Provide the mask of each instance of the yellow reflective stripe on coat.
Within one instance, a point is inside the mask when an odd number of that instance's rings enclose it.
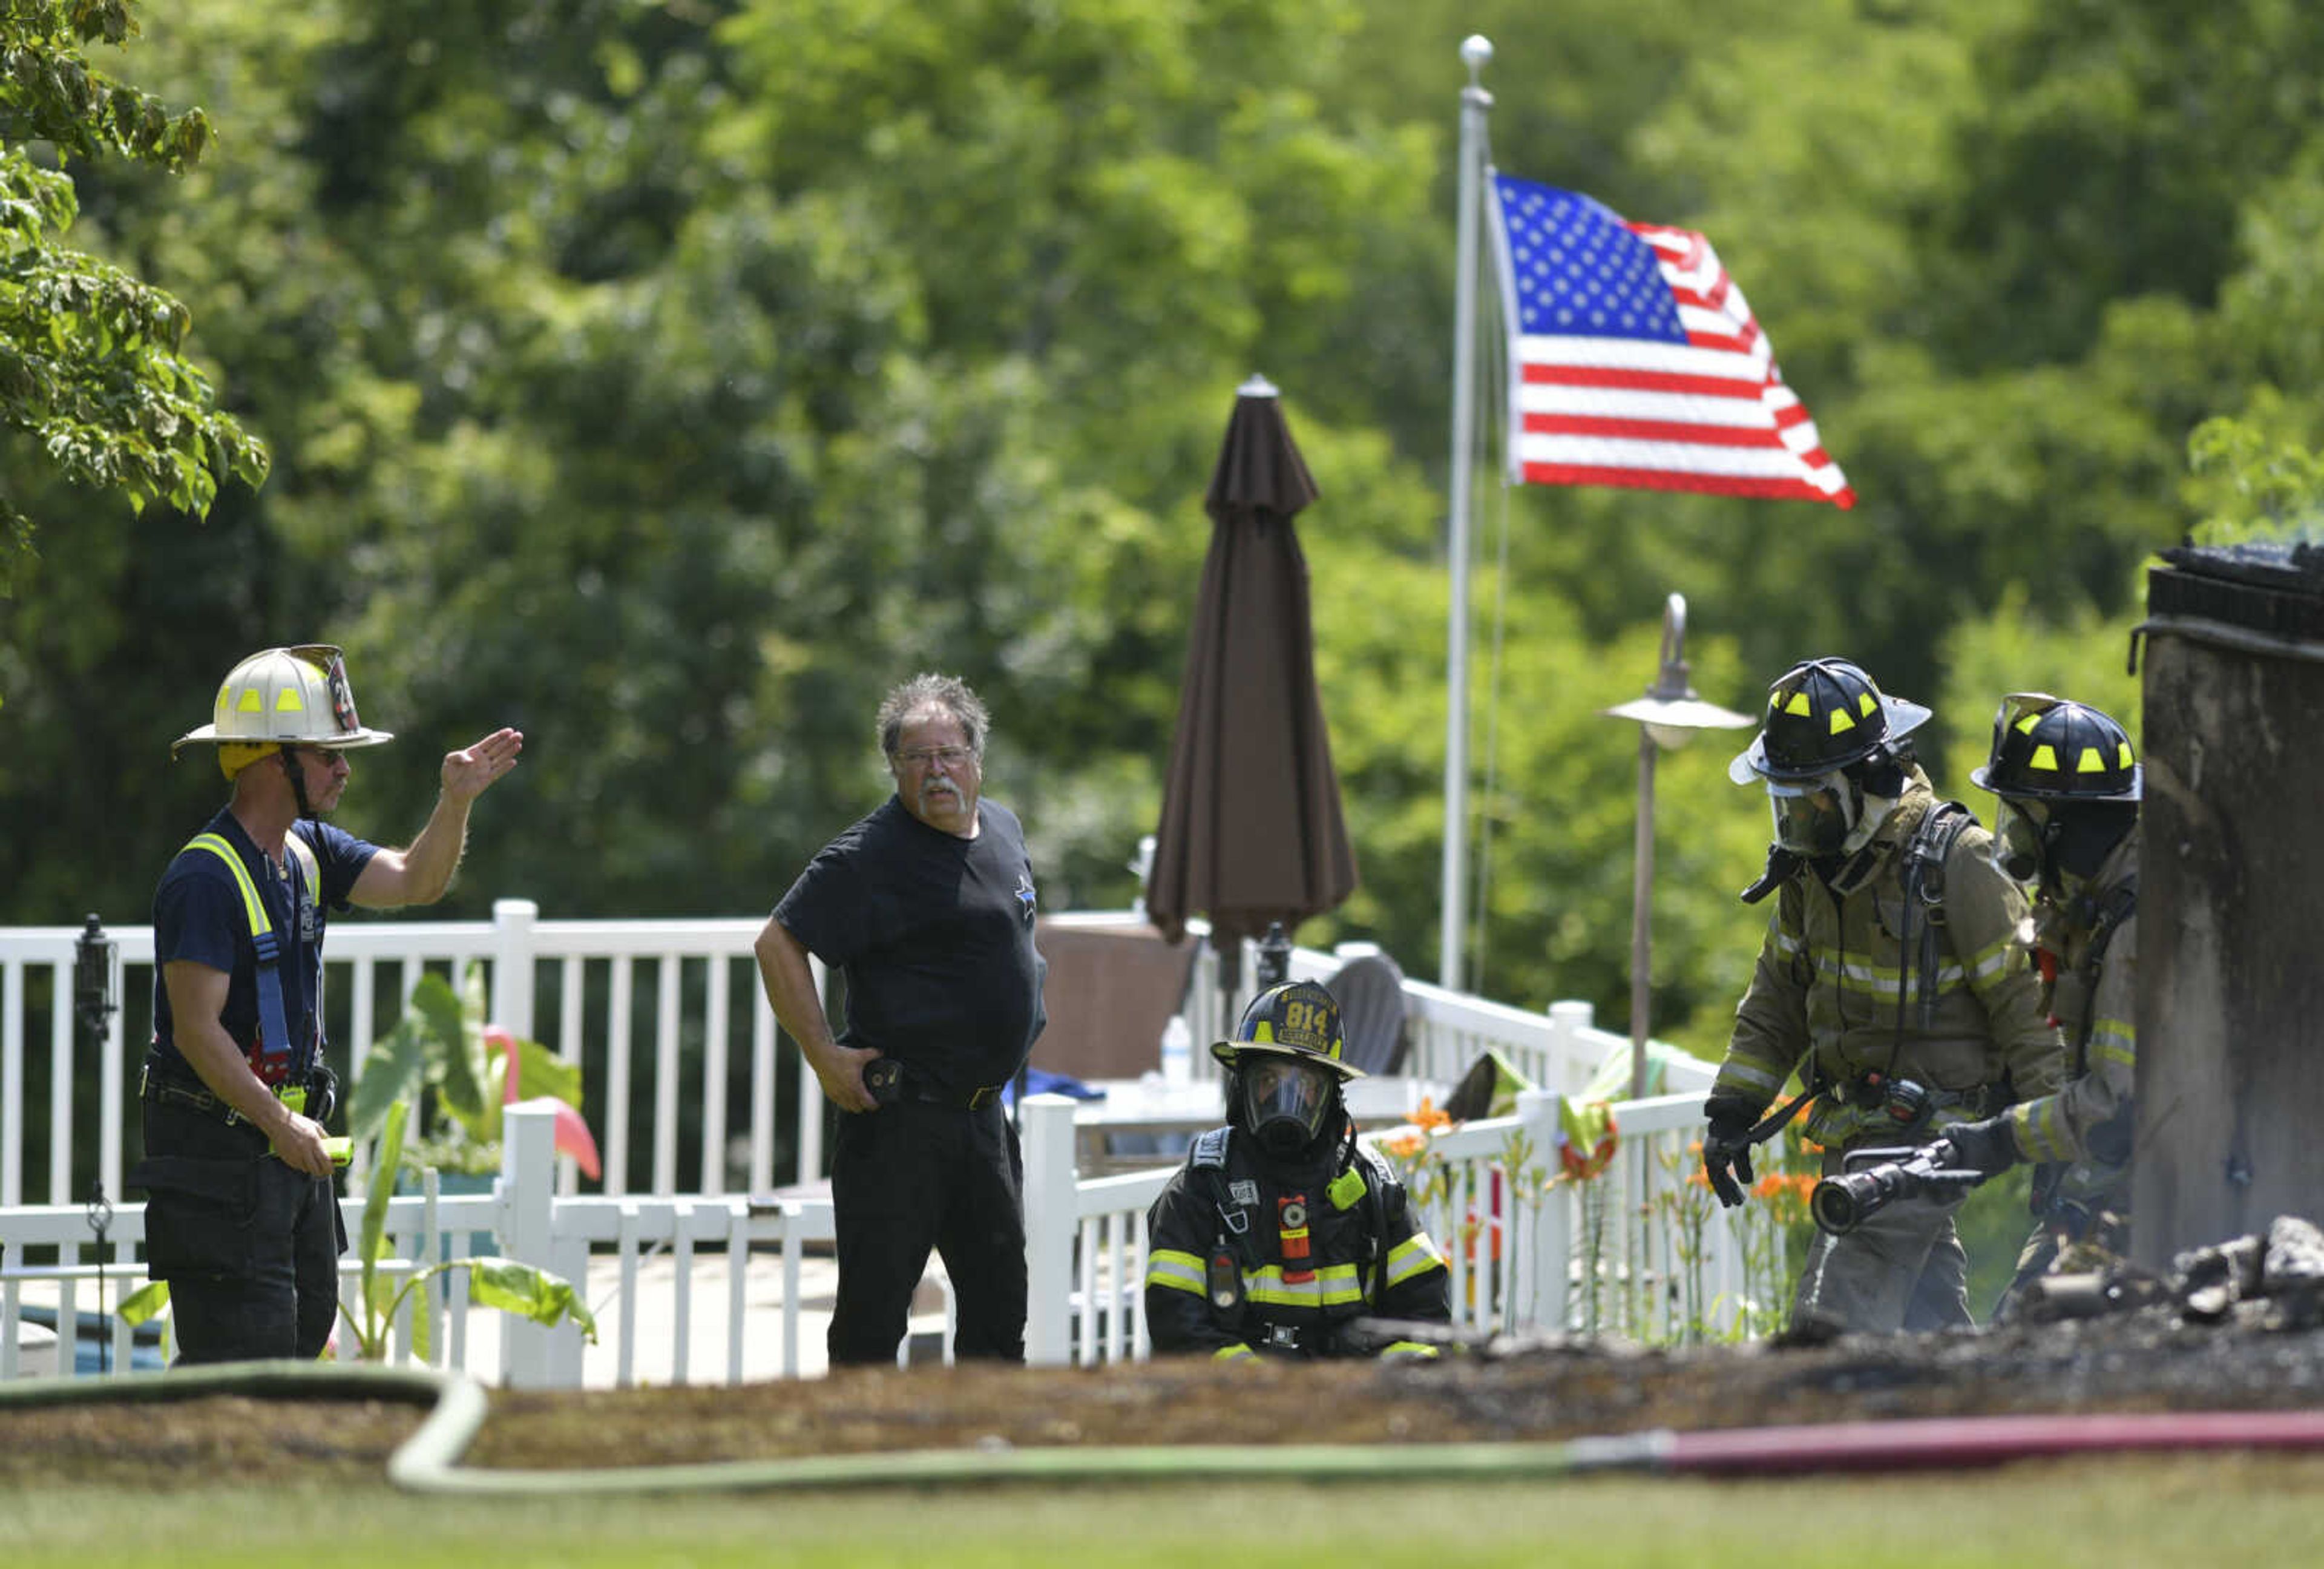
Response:
[[[1380,1360],[1434,1360],[1441,1356],[1440,1349],[1434,1345],[1411,1341],[1397,1341],[1382,1348],[1379,1354]]]
[[[1756,1093],[1758,1103],[1764,1105],[1775,1099],[1792,1071],[1789,1064],[1770,1067],[1738,1053],[1729,1056],[1718,1073],[1714,1091],[1740,1088]]]
[[[1204,1260],[1194,1255],[1174,1250],[1157,1250],[1150,1255],[1145,1283],[1149,1288],[1158,1286],[1185,1291],[1198,1297],[1206,1297],[1206,1267]]]
[[[254,882],[240,855],[223,836],[214,833],[206,833],[197,836],[186,845],[189,850],[199,849],[214,854],[225,863],[230,871],[243,897],[249,928],[254,937],[272,932],[271,921]]]
[[[2126,1067],[2135,1066],[2135,1029],[2130,1022],[2111,1019],[2101,1019],[2094,1022],[2089,1045],[2090,1054],[2094,1061],[2109,1062]]]
[[[1876,999],[1893,1000],[1905,977],[1910,976],[1917,995],[1920,972],[1917,961],[1904,967],[1869,964],[1855,959],[1841,961],[1837,955],[1827,954],[1816,957],[1816,971],[1843,992]],[[1958,961],[1941,961],[1935,971],[1938,994],[1959,989],[1972,977]],[[1998,974],[2006,952],[2006,946],[1978,957],[1989,966],[1989,973]],[[1987,972],[1979,971],[1979,979]]]
[[[1385,1269],[1385,1284],[1393,1287],[1431,1269],[1446,1268],[1444,1257],[1427,1233],[1421,1231],[1391,1249],[1388,1254]]]
[[[2020,1149],[2024,1158],[2033,1161],[2049,1161],[2072,1158],[2073,1150],[2065,1129],[2061,1126],[2059,1102],[2054,1095],[2012,1108],[2011,1116]]]
[[[1213,1360],[1219,1362],[1258,1361],[1258,1353],[1248,1344],[1237,1343],[1218,1348],[1213,1354]]]
[[[1989,944],[1969,957],[1968,964],[1969,983],[1981,994],[1997,980],[2006,976],[2010,972],[2011,961],[2017,948],[2014,936],[2006,936]]]
[[[1286,1281],[1280,1265],[1269,1265],[1244,1275],[1248,1300],[1255,1304],[1298,1308],[1316,1308],[1360,1303],[1366,1300],[1358,1267],[1352,1263],[1322,1266],[1307,1280]]]

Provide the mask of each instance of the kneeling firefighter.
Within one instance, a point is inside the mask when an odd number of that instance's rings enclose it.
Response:
[[[1326,989],[1302,981],[1266,989],[1246,1009],[1231,1040],[1215,1043],[1212,1052],[1228,1070],[1229,1125],[1204,1132],[1148,1214],[1149,1261],[1145,1290],[1148,1328],[1157,1352],[1208,1352],[1222,1361],[1258,1356],[1434,1355],[1434,1347],[1352,1332],[1357,1318],[1449,1321],[1449,1278],[1443,1255],[1419,1223],[1405,1188],[1383,1158],[1358,1143],[1341,1086],[1362,1073],[1343,1062],[1340,1009]]]

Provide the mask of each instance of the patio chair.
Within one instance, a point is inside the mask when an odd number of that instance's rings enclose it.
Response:
[[[1344,1061],[1371,1075],[1394,1075],[1400,1071],[1408,1048],[1403,974],[1397,965],[1384,954],[1375,952],[1352,957],[1323,984],[1341,1006]]]

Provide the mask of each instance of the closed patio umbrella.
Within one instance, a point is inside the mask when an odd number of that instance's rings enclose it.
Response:
[[[1240,941],[1279,920],[1286,929],[1343,901],[1358,881],[1314,674],[1308,574],[1293,520],[1319,493],[1288,431],[1273,385],[1256,376],[1240,387],[1204,503],[1214,523],[1192,624],[1147,898],[1149,917],[1175,942],[1194,913],[1209,917],[1231,1003],[1239,974]]]

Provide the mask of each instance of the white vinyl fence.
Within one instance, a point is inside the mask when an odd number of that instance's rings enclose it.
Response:
[[[398,1196],[390,1208],[394,1258],[409,1261],[466,1254],[473,1233],[494,1233],[498,1250],[587,1286],[604,1339],[585,1353],[579,1335],[471,1315],[459,1270],[434,1283],[432,1360],[525,1385],[793,1375],[820,1364],[819,1349],[800,1346],[804,1274],[832,1235],[828,1200],[821,1192],[823,1097],[764,1002],[751,950],[761,919],[542,921],[529,900],[501,900],[489,922],[343,921],[330,934],[326,1014],[332,1040],[361,1047],[386,1030],[422,974],[487,965],[493,1020],[582,1065],[605,1170],[594,1193],[551,1148],[545,1114],[512,1113],[494,1194]],[[1616,1332],[1656,1339],[1746,1326],[1747,1279],[1729,1215],[1688,1220],[1686,1140],[1698,1129],[1707,1065],[1668,1063],[1668,1096],[1615,1108],[1624,1140],[1611,1169],[1590,1182],[1556,1181],[1558,1107],[1628,1042],[1593,1027],[1587,1003],[1561,1002],[1538,1014],[1407,980],[1408,1075],[1447,1086],[1489,1048],[1537,1084],[1516,1114],[1440,1133],[1412,1163],[1454,1273],[1455,1313],[1471,1327]],[[0,929],[0,1378],[23,1372],[15,1332],[28,1288],[57,1310],[69,1372],[73,1324],[106,1272],[106,1309],[142,1279],[143,1204],[124,1202],[121,1179],[134,1136],[134,1066],[150,1029],[151,929],[111,930],[112,1012],[93,1048],[75,1024],[72,991],[75,928]],[[1083,1178],[1077,1170],[1072,1102],[1035,1096],[1024,1107],[1032,1360],[1079,1363],[1146,1356],[1144,1215],[1168,1169]],[[1185,1006],[1200,1039],[1222,1013],[1216,968],[1205,947]],[[93,1168],[112,1204],[101,1263],[82,1178]],[[1296,949],[1294,977],[1326,979],[1345,955]],[[351,1084],[363,1054],[335,1045],[333,1060]],[[128,1366],[129,1331],[115,1324],[115,1368]],[[45,1133],[45,1156],[27,1170],[28,1134]],[[1198,1050],[1196,1074],[1217,1071]]]

